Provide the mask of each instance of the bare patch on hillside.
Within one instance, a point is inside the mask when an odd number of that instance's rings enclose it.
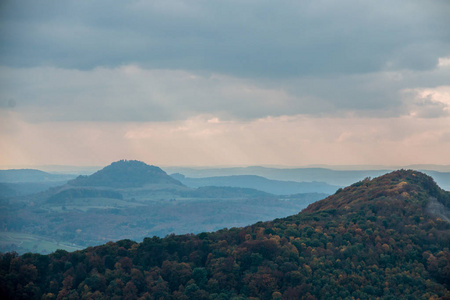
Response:
[[[427,212],[448,222],[450,222],[450,209],[446,207],[441,203],[437,201],[438,200],[434,197],[430,197],[430,201],[428,203],[426,207]]]

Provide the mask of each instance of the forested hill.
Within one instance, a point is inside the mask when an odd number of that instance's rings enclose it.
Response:
[[[115,188],[128,188],[141,187],[150,184],[162,184],[183,185],[178,181],[171,177],[158,167],[148,165],[142,162],[134,160],[119,160],[89,176],[80,176],[75,179],[68,182],[69,185],[80,186],[112,187]]]
[[[260,222],[249,227],[226,229],[213,233],[147,238],[141,243],[124,240],[72,253],[60,250],[48,256],[29,254],[18,256],[14,254],[2,254],[0,262],[0,297],[7,299],[238,299],[396,299],[445,299],[450,296],[450,224],[442,219],[450,206],[450,194],[440,189],[431,178],[419,172],[400,170],[372,180],[367,179],[352,185],[323,200],[313,204],[297,215],[264,223]]]

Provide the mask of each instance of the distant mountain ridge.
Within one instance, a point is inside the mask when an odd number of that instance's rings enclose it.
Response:
[[[11,169],[7,170],[0,170],[0,199],[5,198],[28,195],[44,191],[50,188],[63,185],[68,181],[76,177],[75,175],[67,174],[58,174],[48,173],[40,170],[32,169]]]
[[[178,173],[169,175],[178,180],[187,186],[195,188],[207,186],[217,186],[230,187],[251,188],[277,195],[287,195],[301,193],[313,193],[315,192],[320,193],[333,194],[340,186],[336,186],[330,185],[324,182],[312,181],[314,182],[300,182],[290,181],[272,180],[261,176],[253,175],[242,175],[220,176],[197,178],[187,177]]]
[[[40,170],[32,169],[10,169],[8,170],[0,170],[0,182],[7,183],[27,183],[46,182],[44,183],[53,182],[60,182],[69,180],[75,178],[75,175],[65,174],[58,174],[48,173]]]
[[[251,166],[247,167],[202,168],[167,167],[166,170],[171,173],[180,173],[188,177],[194,178],[241,175],[253,175],[260,176],[272,180],[303,182],[310,182],[312,181],[325,182],[332,185],[341,186],[346,186],[351,184],[366,177],[377,177],[392,171],[393,170],[354,170],[348,171],[338,170],[334,170],[323,168],[288,168],[284,169],[280,168],[274,168],[255,166]]]
[[[246,199],[257,198],[261,199],[272,198],[276,198],[276,196],[272,194],[259,190],[250,188],[235,187],[219,186],[203,186],[199,187],[192,191],[180,192],[179,194],[183,196],[193,197],[198,198],[213,198],[217,197],[224,198],[241,198]]]
[[[80,176],[75,179],[68,182],[69,185],[76,186],[87,186],[123,188],[131,188],[142,187],[149,184],[168,184],[182,186],[183,184],[177,180],[171,177],[159,167],[148,165],[142,162],[135,160],[122,160],[115,162],[89,176]]]
[[[266,221],[296,213],[311,203],[324,198],[330,194],[317,192],[291,194],[286,190],[278,195],[247,187],[212,184],[196,188],[183,185],[178,181],[170,177],[158,167],[148,165],[143,162],[122,160],[109,165],[89,176],[81,176],[67,183],[63,182],[54,187],[40,183],[36,187],[28,183],[0,183],[0,211],[4,233],[14,231],[23,234],[35,234],[61,242],[87,246],[100,244],[107,240],[116,240],[127,238],[138,240],[150,235],[164,236],[171,233],[179,233],[211,231],[226,227],[243,226],[259,221]],[[29,243],[22,243],[21,238],[14,242],[14,235],[10,235],[10,242],[0,241],[0,251],[16,251],[20,253],[39,251],[47,253],[48,248],[40,242],[36,249]],[[263,184],[267,184],[267,180],[263,179]]]
[[[293,168],[279,168],[255,166],[247,167],[234,167],[212,168],[167,167],[164,169],[170,173],[179,173],[184,175],[189,178],[221,177],[225,176],[246,175],[252,175],[261,176],[267,179],[283,181],[306,182],[322,182],[336,186],[347,186],[353,183],[368,177],[374,178],[393,171],[395,169],[353,170],[338,170],[315,167]],[[420,169],[419,171],[424,173],[433,177],[442,189],[450,190],[450,172],[436,171],[432,170]]]

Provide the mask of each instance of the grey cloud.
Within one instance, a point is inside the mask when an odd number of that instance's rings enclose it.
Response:
[[[440,141],[444,143],[450,143],[450,131],[446,132],[443,134],[442,135]]]
[[[223,120],[238,119],[245,120],[283,115],[344,116],[350,112],[359,116],[390,117],[410,114],[412,110],[420,112],[418,116],[436,117],[443,116],[444,106],[431,103],[420,106],[421,101],[413,90],[419,88],[432,88],[446,82],[450,75],[450,68],[439,69],[434,71],[397,73],[383,72],[360,75],[346,75],[322,77],[302,77],[277,81],[265,79],[245,79],[227,76],[202,74],[183,71],[157,70],[146,70],[131,66],[112,69],[102,68],[86,71],[42,67],[27,69],[0,68],[0,88],[5,99],[15,99],[19,104],[13,109],[27,120],[36,122],[49,121],[130,121],[134,122],[183,120],[200,114],[213,117],[218,117]],[[405,89],[413,92],[405,93]],[[5,101],[1,107],[7,106]]]
[[[0,63],[7,66],[20,67],[51,65],[64,68],[89,69],[99,66],[112,67],[134,63],[146,68],[179,69],[229,74],[236,76],[270,78],[280,78],[310,75],[367,73],[383,70],[426,70],[436,67],[438,57],[450,55],[450,37],[448,15],[450,8],[449,1],[388,1],[364,2],[354,0],[338,1],[169,1],[41,1],[12,0],[4,2],[0,8]]]
[[[185,119],[200,114],[209,115],[226,119],[238,118],[243,119],[250,119],[264,117],[268,114],[286,114],[286,108],[294,99],[280,90],[266,88],[251,81],[221,76],[201,76],[183,71],[147,70],[130,67],[111,69],[97,69],[89,71],[82,71],[40,67],[31,69],[0,68],[0,87],[5,95],[12,96],[21,101],[21,106],[17,108],[17,112],[23,115],[27,120],[35,122],[51,121],[164,121]]]
[[[0,108],[2,108],[11,109],[15,107],[17,103],[16,104],[16,100],[12,99],[0,99]]]
[[[417,102],[412,104],[412,109],[416,114],[416,116],[423,118],[434,118],[447,116],[450,114],[445,110],[449,107],[446,104],[438,102],[433,101],[429,99],[424,99],[423,101]]]
[[[403,94],[404,90],[448,85],[450,67],[436,67],[439,57],[450,55],[450,36],[448,16],[450,1],[390,1],[364,2],[354,0],[334,1],[151,1],[32,1],[19,0],[0,2],[0,65],[9,66],[0,69],[1,110],[11,110],[10,98],[20,103],[13,109],[31,121],[164,121],[185,119],[200,114],[229,119],[250,119],[284,115],[345,115],[349,112],[363,116],[389,117],[410,114],[412,109],[418,112],[418,116],[437,117],[445,115],[446,107],[435,103],[419,106],[414,95]],[[122,68],[127,65],[141,66],[136,75],[128,74]]]

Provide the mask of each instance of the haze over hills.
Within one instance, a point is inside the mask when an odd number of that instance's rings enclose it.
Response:
[[[182,175],[175,175],[175,180],[159,168],[137,161],[122,161],[113,163],[89,176],[79,176],[68,183],[50,182],[25,183],[0,183],[0,215],[2,219],[0,251],[15,250],[21,253],[28,251],[48,253],[58,248],[71,249],[101,244],[107,241],[128,238],[139,241],[145,237],[154,235],[162,237],[170,233],[180,233],[211,231],[226,227],[243,226],[259,221],[265,221],[297,213],[311,203],[324,198],[335,191],[338,187],[319,182],[293,182],[267,179],[260,176],[244,175],[204,178],[189,178]],[[42,173],[23,170],[27,174],[38,174],[37,179],[42,178]],[[40,240],[48,240],[45,244],[35,242]],[[444,176],[443,181],[448,173],[438,173]]]
[[[69,180],[75,178],[75,175],[65,174],[55,174],[33,169],[13,169],[9,170],[0,170],[0,199],[10,197],[27,195],[44,191],[50,188],[63,185]]]
[[[64,174],[58,174],[50,173],[34,169],[11,169],[9,170],[0,170],[0,182],[5,183],[27,183],[36,182],[34,183],[41,182],[61,182],[73,179],[76,175]]]
[[[448,191],[450,191],[450,172],[442,172],[426,170],[419,170],[430,176],[444,189]]]
[[[443,172],[450,172],[450,165],[426,164],[397,165],[393,166],[394,165],[338,165],[317,164],[307,165],[299,167],[294,168],[322,168],[334,170],[354,171],[359,170],[395,170],[406,169],[421,170],[425,170]],[[276,166],[272,166],[275,168],[288,168],[290,167]]]
[[[160,168],[137,161],[128,161],[122,160],[111,164],[89,176],[80,176],[66,183],[35,194],[20,196],[6,186],[0,202],[1,226],[3,233],[0,240],[0,251],[15,250],[21,253],[28,251],[48,253],[67,244],[71,250],[75,247],[98,245],[107,241],[127,238],[139,241],[148,236],[164,236],[171,233],[182,233],[212,231],[226,227],[243,226],[259,221],[264,221],[297,213],[311,203],[324,198],[327,194],[318,192],[279,196],[259,190],[244,187],[204,186],[196,188],[188,187],[169,176]],[[31,242],[44,239],[50,241],[44,245]]]
[[[295,181],[299,182],[306,181],[312,181],[325,182],[332,185],[345,186],[362,179],[366,177],[376,177],[391,171],[389,170],[364,170],[348,171],[334,170],[322,168],[289,168],[287,169],[262,167],[256,166],[250,167],[220,168],[197,169],[189,168],[166,168],[170,173],[173,170],[186,176],[195,178],[206,177],[240,175],[255,175],[264,177],[268,179],[286,181]]]
[[[243,187],[256,189],[278,195],[284,195],[300,193],[312,193],[317,192],[331,194],[335,192],[335,191],[342,186],[335,186],[322,182],[312,181],[314,182],[301,182],[289,181],[271,180],[260,176],[252,175],[242,175],[220,176],[197,178],[187,177],[179,173],[171,174],[171,176],[186,185],[193,188],[205,186],[218,186]]]
[[[334,195],[313,204],[299,214],[241,228],[234,228],[194,235],[172,235],[165,238],[147,238],[141,243],[124,240],[72,253],[59,251],[47,257],[31,254],[19,257],[9,254],[3,256],[0,266],[1,296],[24,295],[37,298],[54,296],[80,298],[84,297],[109,298],[177,299],[232,299],[256,297],[260,299],[329,299],[350,298],[369,299],[373,298],[394,299],[445,299],[450,296],[450,223],[446,221],[450,210],[450,194],[439,188],[431,177],[419,172],[400,170],[371,180],[366,179],[338,191]]]
[[[394,171],[394,169],[378,169],[372,170],[368,169],[362,170],[337,170],[325,168],[275,168],[252,166],[253,167],[211,168],[195,168],[173,167],[166,167],[165,170],[171,173],[180,173],[189,178],[196,178],[215,177],[241,175],[250,175],[261,176],[267,179],[284,181],[307,182],[323,182],[330,185],[341,186],[346,186],[363,179],[367,177],[377,177],[390,172]],[[441,187],[450,191],[450,172],[440,172],[432,170],[421,169],[420,171],[432,176]]]
[[[250,184],[245,177],[241,177],[240,180],[230,181],[235,177],[225,178],[205,179],[211,177],[244,176],[258,176],[263,177],[267,180],[278,180],[272,184],[283,185],[283,188],[292,188],[292,183],[287,184],[281,181],[301,182],[304,186],[311,182],[312,187],[318,186],[317,182],[339,187],[345,186],[368,177],[375,177],[393,171],[395,168],[382,168],[383,166],[329,166],[325,165],[322,167],[303,167],[299,168],[265,167],[235,167],[231,168],[227,167],[219,168],[215,167],[209,168],[193,168],[166,166],[164,170],[171,173],[178,173],[182,175],[180,179],[184,177],[185,182],[188,186],[196,187],[216,184],[222,186],[226,184],[230,186],[245,187],[250,187],[260,189],[270,183],[260,178],[253,178],[261,181],[262,185]],[[51,186],[61,185],[68,180],[74,179],[76,175],[43,172],[38,170],[28,169],[22,169],[20,170],[0,170],[0,183],[45,183],[47,188]],[[450,190],[450,173],[447,169],[447,166],[429,165],[417,165],[415,169],[423,172],[433,177],[440,186],[446,190]],[[56,165],[52,170],[59,170],[73,171],[75,167],[68,167],[60,166],[56,169]],[[276,186],[275,190],[264,190],[276,194],[281,194]],[[85,174],[90,174],[95,172],[84,170]],[[20,187],[16,189],[20,194]],[[84,175],[79,179],[88,177]],[[238,185],[240,181],[242,184]]]

